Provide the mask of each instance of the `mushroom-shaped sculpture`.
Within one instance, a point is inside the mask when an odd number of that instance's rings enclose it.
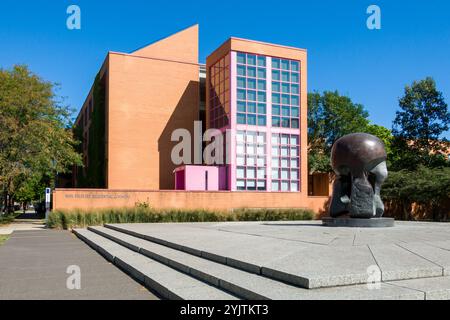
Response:
[[[332,167],[336,174],[336,179],[333,186],[333,194],[330,209],[330,216],[334,218],[347,214],[352,218],[367,218],[382,217],[384,213],[384,206],[380,196],[381,187],[388,175],[386,164],[387,156],[384,144],[380,139],[372,135],[364,133],[355,133],[343,137],[339,139],[334,143],[331,154],[331,161]]]

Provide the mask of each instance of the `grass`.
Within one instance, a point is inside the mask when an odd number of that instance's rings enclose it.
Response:
[[[4,244],[9,238],[9,236],[5,235],[0,235],[0,246]]]
[[[9,215],[7,216],[0,216],[0,225],[5,225],[9,224],[13,222],[15,218],[15,216],[11,216]]]
[[[108,223],[169,223],[192,222],[214,222],[237,221],[285,221],[312,220],[315,216],[313,211],[306,209],[239,209],[231,211],[194,210],[174,209],[159,210],[150,208],[140,207],[135,208],[113,209],[107,209],[87,211],[79,210],[57,210],[50,213],[47,224],[48,228],[67,229],[102,225]]]

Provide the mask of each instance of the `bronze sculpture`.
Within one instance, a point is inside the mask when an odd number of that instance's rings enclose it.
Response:
[[[331,154],[331,161],[332,167],[336,174],[336,179],[333,186],[333,194],[330,207],[330,216],[333,218],[348,214],[351,218],[381,218],[384,213],[384,205],[381,199],[380,194],[381,187],[388,175],[386,164],[387,156],[384,144],[380,139],[372,135],[364,133],[355,133],[343,137],[339,139],[334,143]]]

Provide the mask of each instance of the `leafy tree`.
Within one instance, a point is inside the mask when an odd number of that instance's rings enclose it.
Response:
[[[40,181],[46,177],[52,177],[57,172],[65,173],[73,164],[81,164],[81,156],[74,151],[75,142],[70,129],[69,111],[55,93],[55,85],[42,79],[33,73],[25,66],[15,66],[10,70],[0,69],[0,189],[3,194],[6,208],[10,209],[15,197],[31,198],[32,191]]]
[[[336,91],[326,91],[322,94],[316,92],[308,94],[308,132],[309,154],[309,168],[310,172],[331,172],[330,158],[330,154],[333,143],[342,136],[352,133],[360,132],[364,132],[372,134],[378,137],[386,144],[387,150],[389,153],[392,139],[392,135],[389,129],[370,123],[368,119],[368,113],[361,104],[354,103],[349,97],[342,96]]]
[[[434,221],[439,221],[448,219],[448,209],[450,194],[450,168],[428,168],[424,166],[419,166],[415,171],[403,170],[390,172],[388,178],[382,188],[382,195],[384,200],[399,203],[403,211],[403,220],[412,220],[412,209],[414,204],[424,206],[426,210],[430,213]]]
[[[450,114],[441,92],[436,89],[436,82],[430,77],[420,81],[416,81],[410,86],[405,86],[404,96],[399,100],[400,110],[396,113],[396,117],[393,123],[393,133],[394,137],[393,146],[396,160],[393,168],[397,170],[404,168],[408,168],[414,170],[417,166],[422,165],[432,167],[449,165],[442,153],[449,147],[440,135],[449,130],[450,122]]]

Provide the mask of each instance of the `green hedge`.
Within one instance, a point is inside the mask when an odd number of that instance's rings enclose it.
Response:
[[[136,207],[138,208],[114,209],[107,209],[87,211],[77,210],[57,210],[50,213],[47,224],[48,228],[67,229],[100,225],[107,223],[167,223],[190,222],[213,222],[236,221],[285,221],[312,220],[315,215],[313,211],[306,209],[240,209],[228,212],[201,210],[176,210],[178,209],[160,210]]]

